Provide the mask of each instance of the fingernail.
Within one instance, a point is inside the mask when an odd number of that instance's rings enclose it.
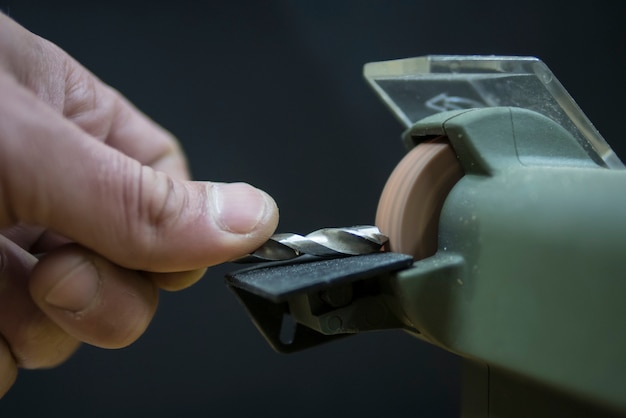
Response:
[[[274,205],[273,200],[265,193],[245,183],[231,183],[229,184],[214,184],[212,194],[214,209],[215,219],[222,230],[233,233],[241,234],[245,234],[253,232],[259,223],[267,217],[268,213]]]
[[[90,306],[98,293],[99,287],[99,275],[91,261],[80,258],[71,263],[64,269],[65,273],[60,275],[57,283],[49,290],[44,299],[48,304],[59,309],[74,312],[79,312],[84,310]]]

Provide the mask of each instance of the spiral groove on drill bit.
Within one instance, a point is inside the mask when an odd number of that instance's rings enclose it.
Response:
[[[240,263],[246,263],[290,260],[305,255],[327,258],[333,258],[378,252],[389,239],[374,226],[355,226],[340,228],[324,228],[313,232],[305,236],[292,233],[275,234],[262,246],[252,253],[234,261]]]

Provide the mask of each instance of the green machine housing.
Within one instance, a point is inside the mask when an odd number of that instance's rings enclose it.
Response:
[[[623,264],[626,257],[626,169],[544,64],[535,58],[433,56],[369,64],[365,68],[365,77],[407,129],[403,137],[408,149],[432,137],[446,136],[465,173],[448,194],[439,217],[438,250],[433,256],[378,271],[365,263],[358,275],[339,264],[329,267],[339,279],[315,279],[278,296],[257,291],[229,278],[230,283],[272,345],[280,351],[293,351],[346,335],[380,329],[401,328],[464,359],[462,417],[523,417],[626,416],[626,276]],[[278,334],[287,314],[297,323],[293,340],[283,341]],[[275,266],[269,275],[284,276]],[[297,275],[297,268],[287,275]]]

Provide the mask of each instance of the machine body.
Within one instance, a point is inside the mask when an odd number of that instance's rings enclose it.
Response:
[[[539,94],[532,98],[515,87],[517,80],[529,85],[525,71],[509,71],[493,65],[499,59],[470,57],[465,63],[458,57],[447,61],[455,74],[433,80],[463,92],[463,100],[449,90],[432,96],[454,98],[427,115],[422,114],[424,100],[411,101],[414,86],[424,81],[414,72],[415,62],[383,64],[390,68],[402,68],[401,74],[383,75],[375,68],[375,82],[384,87],[384,99],[408,127],[403,140],[409,149],[429,146],[434,138],[450,147],[455,158],[445,161],[461,174],[443,183],[436,169],[420,172],[420,181],[439,191],[439,204],[419,205],[419,193],[408,204],[402,191],[384,199],[415,209],[384,215],[376,221],[382,232],[391,235],[388,256],[365,255],[362,262],[342,258],[330,264],[265,267],[232,274],[229,283],[253,316],[257,325],[278,351],[294,351],[349,334],[380,329],[399,328],[466,359],[463,393],[463,417],[626,416],[626,302],[626,276],[623,266],[626,250],[626,170],[607,145],[580,113],[573,115],[570,96],[551,95],[558,110],[542,111],[548,99]],[[477,81],[486,79],[470,71],[478,62],[508,98],[540,101],[541,107],[486,104],[495,97]],[[406,231],[404,216],[423,219],[422,206],[428,206],[434,226]],[[279,338],[286,316],[296,321],[292,339]],[[557,81],[542,68],[535,75],[549,91]],[[432,245],[432,251],[411,250],[414,242]],[[499,62],[535,65],[537,61],[503,59]],[[289,292],[279,290],[287,279],[294,283]],[[385,230],[397,225],[395,234],[409,238],[397,239]],[[393,254],[410,252],[415,261],[405,258]],[[297,285],[299,275],[308,275],[304,285]]]
[[[492,393],[480,416],[539,416],[548,387],[567,393],[575,399],[589,399],[626,412],[626,333],[624,328],[626,283],[622,263],[626,250],[626,171],[597,166],[574,139],[555,123],[537,114],[518,109],[493,108],[437,115],[415,126],[408,134],[416,141],[434,134],[447,135],[466,173],[448,194],[440,216],[437,254],[414,263],[414,267],[398,273],[392,280],[392,287],[411,323],[429,341],[488,368],[482,373],[502,375],[494,382],[487,379],[484,394]],[[509,374],[536,382],[542,395],[532,403],[527,392],[515,403],[519,384],[509,391],[505,390]]]

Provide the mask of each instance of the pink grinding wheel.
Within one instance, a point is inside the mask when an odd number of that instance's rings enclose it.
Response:
[[[452,187],[463,175],[463,170],[452,148],[447,142],[445,137],[440,137],[430,142],[422,143],[411,150],[400,162],[393,171],[384,188],[377,208],[376,223],[381,232],[389,237],[388,250],[413,255],[417,260],[432,256],[437,250],[439,216],[445,200]]]

